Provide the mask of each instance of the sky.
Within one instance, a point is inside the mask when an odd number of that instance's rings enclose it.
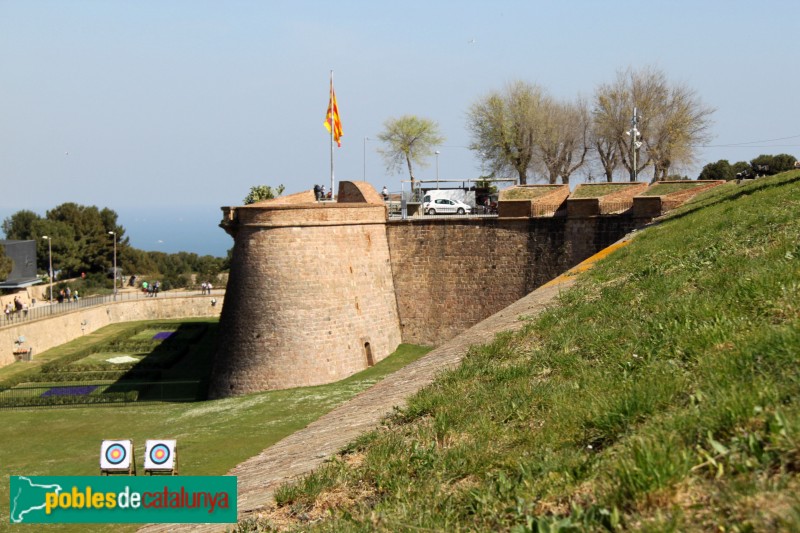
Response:
[[[590,98],[598,85],[612,81],[619,69],[653,67],[662,70],[670,81],[694,88],[704,103],[715,108],[710,144],[698,148],[698,166],[682,170],[693,179],[707,162],[749,160],[763,153],[800,155],[800,108],[797,104],[800,4],[795,0],[592,1],[488,0],[377,2],[146,0],[0,0],[0,218],[24,208],[41,213],[66,201],[115,209],[135,247],[221,254],[233,243],[218,226],[221,206],[240,205],[252,185],[285,185],[287,194],[312,188],[315,183],[330,185],[330,139],[324,125],[332,69],[343,129],[342,147],[333,151],[336,180],[365,180],[397,192],[407,175],[387,173],[376,138],[387,119],[411,113],[437,122],[447,141],[439,148],[438,169],[440,179],[468,179],[482,175],[480,162],[472,155],[465,116],[471,103],[517,79],[538,84],[558,99]],[[422,179],[436,179],[436,161],[414,173]],[[147,219],[150,233],[136,236]],[[168,233],[182,224],[187,234]]]

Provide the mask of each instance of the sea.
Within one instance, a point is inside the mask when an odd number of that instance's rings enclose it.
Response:
[[[146,251],[159,251],[168,253],[187,252],[218,257],[225,257],[229,249],[233,247],[233,239],[218,226],[222,219],[222,213],[219,206],[156,206],[150,207],[132,206],[128,207],[111,208],[118,214],[118,222],[125,230],[125,236],[129,238],[131,246]],[[0,207],[0,220],[4,220],[19,210]],[[44,217],[46,209],[28,208]]]

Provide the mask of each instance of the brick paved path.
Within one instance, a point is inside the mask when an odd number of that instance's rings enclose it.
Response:
[[[472,345],[489,343],[497,333],[520,329],[526,322],[521,318],[535,316],[547,307],[560,292],[574,284],[574,275],[587,269],[597,260],[626,243],[619,243],[606,249],[501,311],[483,321],[414,362],[399,370],[312,423],[235,467],[228,474],[238,476],[238,510],[240,519],[254,516],[258,511],[273,504],[273,491],[287,481],[310,472],[361,434],[378,426],[383,418],[391,413],[394,406],[402,405],[407,398],[433,381],[437,374],[458,364]],[[144,527],[140,531],[154,532],[179,531],[224,531],[230,527],[223,524],[201,524],[185,525],[155,524]]]

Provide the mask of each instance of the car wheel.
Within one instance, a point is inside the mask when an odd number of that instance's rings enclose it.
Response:
[[[462,208],[458,208],[457,213],[459,215],[463,215],[465,214],[465,210]]]
[[[436,213],[435,209],[432,209],[432,208],[428,210],[428,215],[435,215]]]

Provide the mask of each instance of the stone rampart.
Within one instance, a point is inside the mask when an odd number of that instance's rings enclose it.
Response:
[[[94,307],[79,308],[72,312],[36,320],[28,321],[0,329],[0,367],[14,362],[13,350],[17,347],[16,341],[21,337],[25,337],[24,348],[33,348],[35,358],[37,354],[113,323],[130,321],[172,319],[191,317],[214,317],[219,316],[224,300],[224,296],[214,296],[218,303],[212,307],[209,296],[191,296],[172,298],[151,298],[118,302]]]
[[[258,203],[248,206],[224,208],[222,227],[235,238],[227,296],[220,323],[221,336],[210,388],[211,397],[222,397],[266,390],[328,383],[342,379],[386,357],[402,342],[438,345],[507,306],[647,221],[626,215],[587,215],[503,218],[415,218],[387,222],[385,205],[367,183],[340,183],[338,202],[307,202],[307,196],[295,195],[291,201]]]
[[[386,210],[383,204],[354,203],[342,204],[324,202],[272,207],[266,204],[227,209],[223,226],[235,239],[230,276],[220,326],[220,347],[217,352],[210,391],[212,398],[258,391],[320,384],[336,381],[364,369],[391,354],[401,341],[385,226]]]
[[[435,219],[388,223],[387,229],[403,342],[438,345],[509,305],[576,264],[619,239],[644,221],[625,216],[602,217],[576,218],[561,217],[518,219]]]

